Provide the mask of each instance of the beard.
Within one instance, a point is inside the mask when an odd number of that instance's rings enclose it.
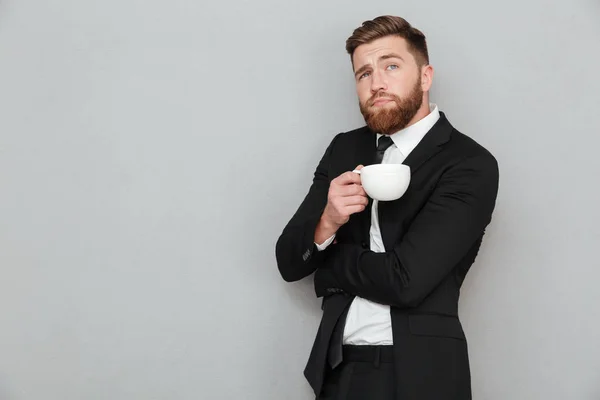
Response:
[[[412,90],[407,97],[401,98],[395,95],[383,92],[379,92],[372,96],[365,104],[359,103],[361,112],[368,127],[374,132],[389,135],[405,128],[413,118],[421,107],[423,100],[423,91],[421,87],[421,79],[419,78]],[[393,101],[394,105],[389,109],[387,105],[377,108],[373,107],[373,102],[380,98],[385,98]]]

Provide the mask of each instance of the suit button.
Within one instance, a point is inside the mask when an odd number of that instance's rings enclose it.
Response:
[[[307,249],[303,255],[302,254],[303,261],[305,261],[309,258],[312,253],[311,249]]]
[[[368,249],[368,247],[367,243],[363,241],[362,243],[361,241],[361,245],[363,249]]]

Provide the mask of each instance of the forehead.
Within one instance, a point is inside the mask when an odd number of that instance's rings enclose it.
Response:
[[[381,56],[386,54],[393,53],[400,55],[405,61],[409,58],[413,58],[411,53],[408,50],[407,42],[404,38],[397,36],[387,36],[359,46],[355,50],[352,58],[355,68],[358,68],[365,64],[373,63]]]

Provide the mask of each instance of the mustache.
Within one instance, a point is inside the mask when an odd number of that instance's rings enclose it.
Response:
[[[379,92],[374,95],[367,101],[367,105],[369,106],[373,106],[373,105],[376,100],[384,98],[385,99],[394,100],[392,101],[398,102],[398,97],[392,94],[390,94],[383,92]]]

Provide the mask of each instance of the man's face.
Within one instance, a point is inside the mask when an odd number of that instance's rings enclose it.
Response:
[[[359,98],[360,108],[367,124],[373,131],[385,134],[392,134],[406,127],[411,121],[423,103],[424,98],[423,91],[429,89],[429,81],[424,85],[422,79],[422,69],[418,66],[414,57],[408,50],[405,39],[397,36],[387,36],[357,47],[353,56],[353,64],[355,73],[357,93]]]

